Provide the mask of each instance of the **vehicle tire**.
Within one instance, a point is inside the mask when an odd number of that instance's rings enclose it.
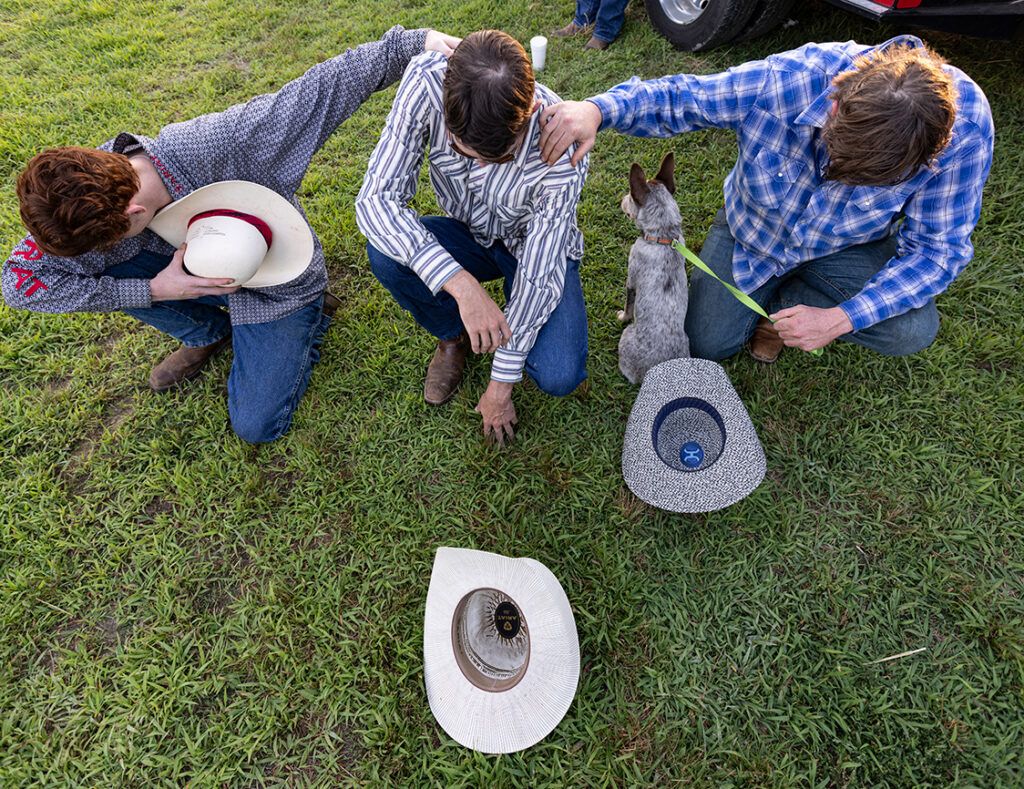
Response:
[[[732,40],[745,26],[761,0],[644,0],[652,26],[677,49],[692,51],[705,50]]]
[[[770,31],[783,22],[794,4],[794,0],[759,0],[751,16],[746,25],[735,38],[736,41],[744,41],[756,38]]]

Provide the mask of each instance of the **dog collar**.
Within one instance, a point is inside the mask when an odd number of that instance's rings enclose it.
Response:
[[[643,240],[653,243],[669,246],[674,243],[675,239],[645,235],[644,234]]]

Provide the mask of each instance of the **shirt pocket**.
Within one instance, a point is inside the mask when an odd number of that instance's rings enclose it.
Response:
[[[762,148],[742,169],[746,191],[754,207],[778,208],[795,184],[804,169],[804,164],[800,161],[789,157],[769,148]]]
[[[834,228],[836,234],[847,239],[876,240],[889,234],[894,223],[901,213],[910,196],[892,187],[852,187],[846,203]]]

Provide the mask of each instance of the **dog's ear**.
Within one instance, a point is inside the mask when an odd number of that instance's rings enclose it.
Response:
[[[662,161],[660,168],[656,176],[656,180],[665,185],[668,190],[671,194],[675,193],[674,169],[675,164],[673,152],[669,152]]]
[[[630,170],[630,194],[637,206],[642,206],[650,190],[645,173],[639,164],[633,163]]]

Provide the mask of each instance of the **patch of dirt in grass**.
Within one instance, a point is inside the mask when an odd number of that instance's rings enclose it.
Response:
[[[72,619],[58,626],[53,633],[50,646],[41,652],[37,662],[47,673],[53,673],[59,665],[61,652],[74,651],[84,642],[87,647],[94,647],[90,652],[105,655],[112,654],[125,643],[131,630],[131,625],[124,623],[119,623],[110,612],[93,626],[79,618]]]
[[[142,511],[142,515],[150,522],[154,522],[159,515],[170,514],[174,512],[174,503],[164,500],[161,496],[157,495],[152,498],[145,506]]]
[[[354,778],[353,771],[367,753],[361,737],[351,724],[344,722],[331,726],[327,724],[325,715],[321,713],[310,713],[301,717],[292,728],[291,739],[301,742],[307,741],[315,745],[304,763],[287,765],[270,762],[262,769],[266,778],[283,779],[287,785],[339,785]],[[330,775],[325,775],[323,761],[339,762],[340,771]],[[334,758],[325,761],[326,752],[334,752]]]
[[[616,505],[619,510],[628,521],[635,522],[640,520],[646,516],[652,509],[644,502],[633,494],[624,483],[620,485],[616,495]]]
[[[67,389],[73,379],[72,374],[67,374],[58,376],[45,381],[42,387],[42,392],[44,396],[54,400],[63,392]]]
[[[218,615],[224,613],[240,596],[242,587],[228,583],[221,579],[214,579],[201,586],[199,590],[193,599],[192,606],[197,613]]]
[[[114,433],[129,418],[134,414],[134,408],[129,395],[125,395],[109,403],[100,421],[82,438],[75,443],[63,468],[57,474],[58,480],[65,484],[71,494],[76,495],[82,492],[89,480],[89,474],[84,467],[105,433]]]

